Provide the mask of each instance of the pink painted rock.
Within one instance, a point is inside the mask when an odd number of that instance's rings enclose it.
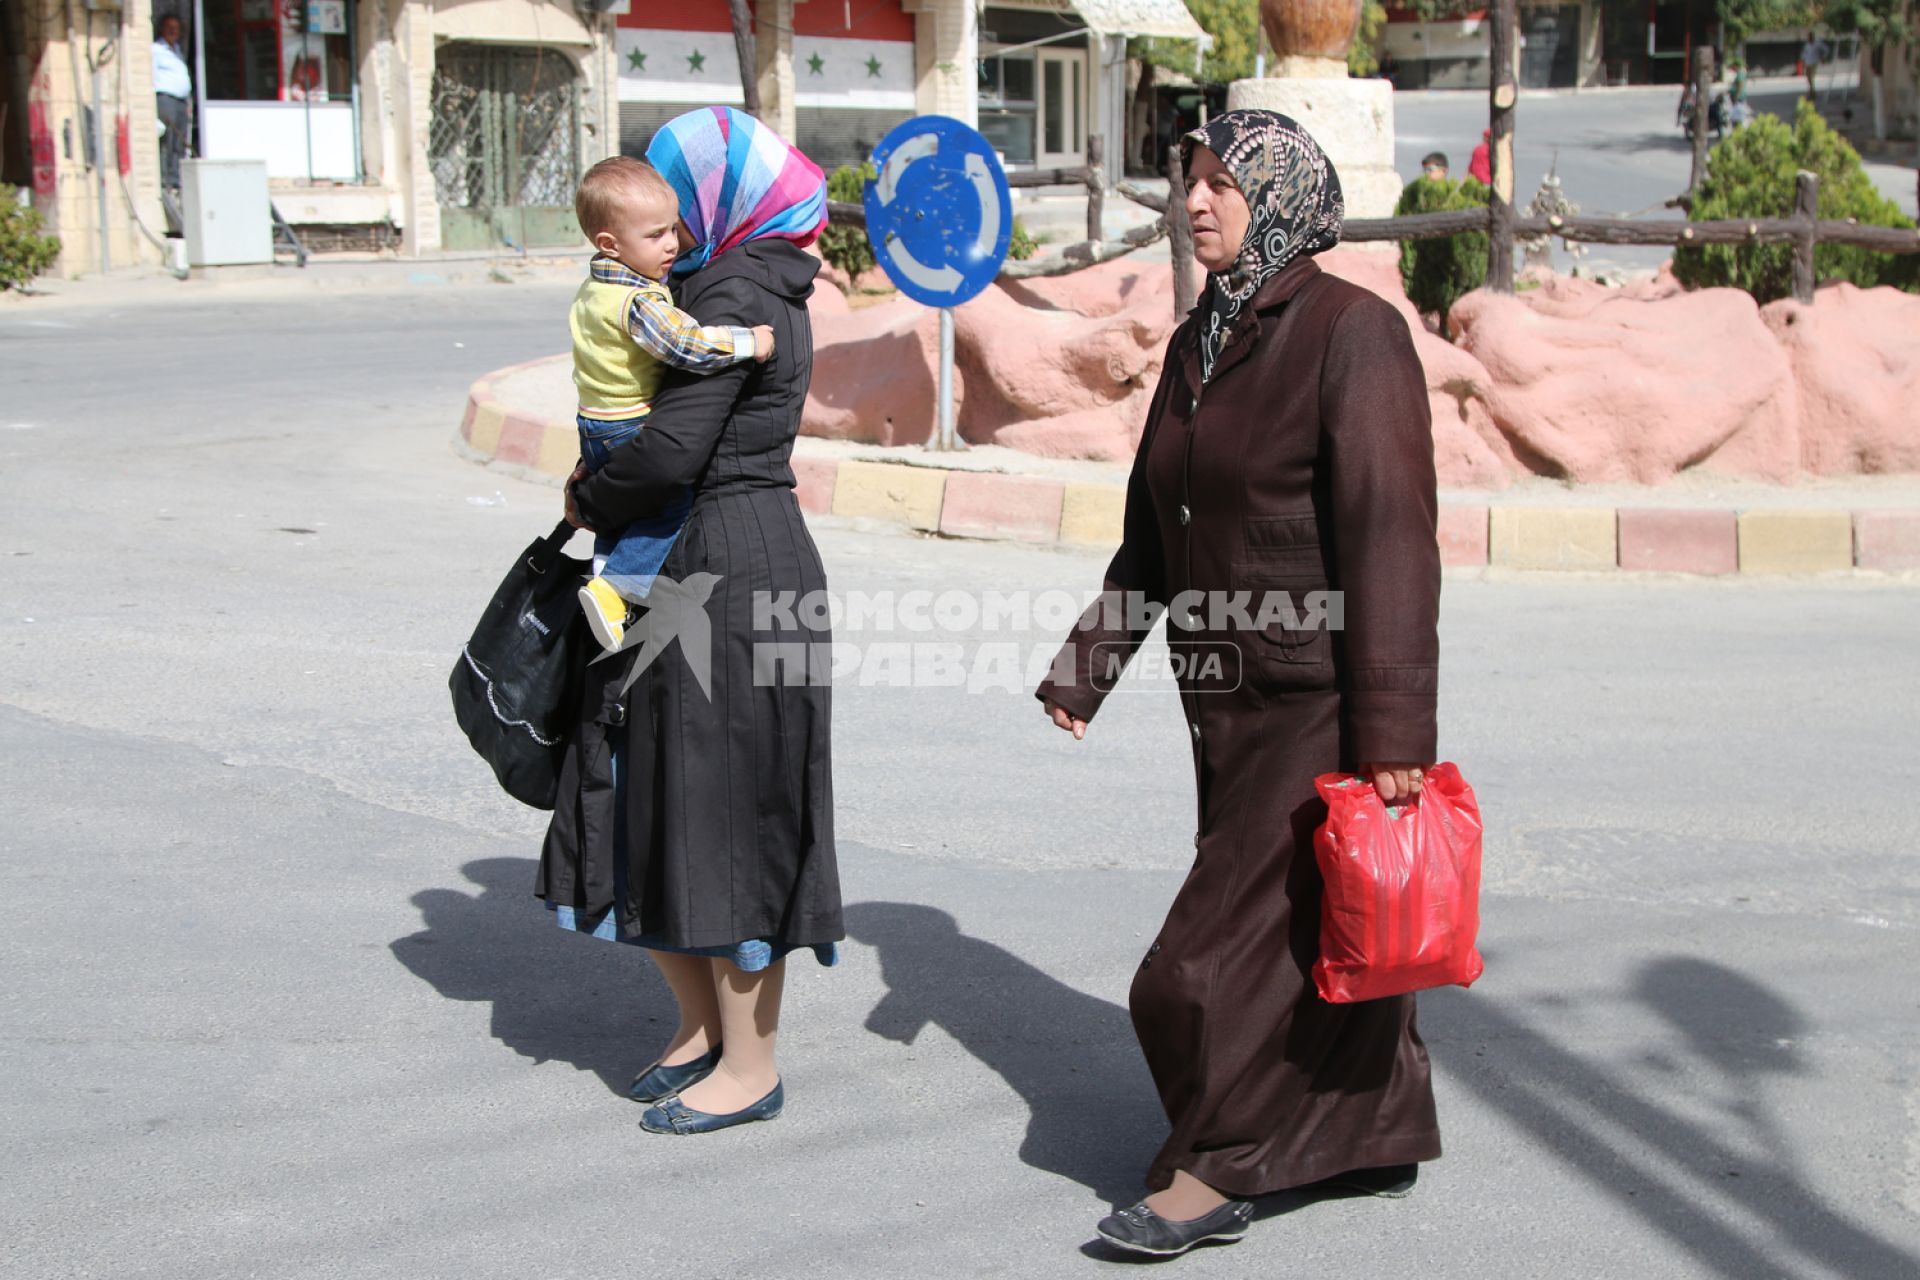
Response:
[[[903,299],[835,315],[812,312],[815,344],[813,375],[802,418],[802,431],[808,435],[889,445],[925,442],[933,432],[935,409],[937,356],[937,313]],[[956,402],[961,401],[963,388],[956,370]]]
[[[816,280],[815,287],[808,299],[807,308],[813,323],[817,326],[823,318],[851,314],[852,308],[845,295],[841,290],[823,278]]]
[[[1576,288],[1536,306],[1526,297],[1501,297],[1477,290],[1455,304],[1448,317],[1459,347],[1477,359],[1490,376],[1485,403],[1516,460],[1532,472],[1584,482],[1659,483],[1688,468],[1777,480],[1793,479],[1799,467],[1799,415],[1791,369],[1749,295],[1734,289],[1710,289],[1649,302],[1616,295],[1596,299]]]
[[[1864,290],[1844,282],[1821,287],[1811,307],[1784,298],[1761,309],[1761,317],[1778,341],[1792,367],[1798,391],[1802,466],[1821,475],[1920,471],[1920,297],[1885,286]]]
[[[1322,269],[1369,290],[1395,306],[1406,320],[1426,376],[1434,436],[1436,469],[1440,485],[1451,488],[1497,489],[1509,486],[1513,475],[1523,471],[1491,417],[1484,395],[1492,379],[1477,359],[1430,331],[1405,293],[1395,253],[1338,246],[1317,256]]]
[[[1048,310],[1069,311],[1096,318],[1117,314],[1139,303],[1148,293],[1161,298],[1171,314],[1172,292],[1169,267],[1161,262],[1143,262],[1130,256],[1066,275],[1000,282],[999,287],[1022,304]],[[1203,285],[1205,273],[1195,266],[1195,279]]]
[[[1126,308],[1094,317],[1070,310],[1048,311],[1025,306],[997,286],[987,290],[956,313],[956,365],[965,371],[969,400],[958,422],[967,440],[1004,442],[1042,455],[1123,459],[1130,457],[1143,426],[1146,403],[1159,376],[1166,341],[1174,327],[1168,281],[1163,289],[1135,288]],[[1025,427],[1004,441],[1001,435],[1016,427]]]

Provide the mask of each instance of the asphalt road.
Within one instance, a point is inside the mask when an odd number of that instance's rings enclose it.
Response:
[[[1680,219],[1682,213],[1661,206],[1687,188],[1691,170],[1691,145],[1675,122],[1679,87],[1651,87],[1580,92],[1523,92],[1515,110],[1515,202],[1524,209],[1549,171],[1556,168],[1566,197],[1588,214]],[[1463,175],[1488,119],[1487,95],[1478,91],[1413,91],[1394,94],[1396,171],[1409,180],[1420,173],[1420,158],[1434,149],[1447,153],[1455,176]],[[1669,248],[1590,245],[1581,270],[1633,272],[1655,269],[1672,254]],[[1898,165],[1870,159],[1865,166],[1878,187],[1911,218],[1916,214],[1916,175],[1911,159]],[[1791,121],[1804,82],[1779,78],[1754,81],[1751,97],[1756,109]],[[1554,245],[1555,267],[1567,271],[1573,262],[1557,240]]]
[[[835,699],[837,813],[852,938],[838,970],[795,964],[785,1035],[786,1117],[697,1141],[648,1137],[617,1090],[657,1049],[668,996],[637,955],[554,930],[530,891],[540,818],[500,797],[450,722],[443,681],[467,629],[509,558],[553,520],[556,495],[461,463],[446,448],[470,378],[553,348],[569,288],[522,286],[342,294],[257,288],[0,305],[0,1132],[0,1271],[18,1277],[1073,1276],[1118,1266],[1088,1241],[1107,1203],[1128,1199],[1164,1128],[1123,1009],[1128,980],[1190,853],[1192,792],[1179,713],[1165,693],[1114,698],[1084,744],[1048,728],[1025,694],[843,683]],[[1443,749],[1477,785],[1488,816],[1483,982],[1422,1000],[1448,1151],[1404,1203],[1273,1197],[1249,1240],[1176,1263],[1193,1276],[1909,1277],[1920,1265],[1920,896],[1914,861],[1920,587],[1896,584],[1452,577],[1445,591]],[[865,532],[824,523],[818,534],[838,590],[1092,588],[1102,556]],[[973,631],[958,642],[1046,644],[1047,635]]]

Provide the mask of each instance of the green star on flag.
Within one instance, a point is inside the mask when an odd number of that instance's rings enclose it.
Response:
[[[631,69],[637,72],[645,72],[647,54],[637,48],[630,51],[629,62]]]
[[[870,56],[866,63],[866,65],[870,78],[878,78],[882,70],[882,65],[876,57]]]
[[[703,72],[704,68],[705,57],[703,53],[696,51],[688,56],[689,68],[690,72],[698,74]]]
[[[817,76],[823,74],[824,59],[820,54],[816,53],[808,58],[808,65],[810,69],[810,73]]]

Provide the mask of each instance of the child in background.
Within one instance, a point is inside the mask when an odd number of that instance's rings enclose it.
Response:
[[[765,361],[774,353],[773,329],[703,326],[674,305],[664,283],[679,249],[679,208],[673,188],[649,164],[627,157],[612,157],[593,166],[582,179],[575,200],[576,218],[596,252],[570,314],[582,462],[590,473],[600,469],[616,449],[643,430],[667,368],[709,374],[748,360]],[[618,649],[625,636],[630,599],[643,601],[691,510],[690,489],[659,516],[635,521],[616,536],[596,535],[596,575],[580,590],[580,600],[597,641],[608,651]]]

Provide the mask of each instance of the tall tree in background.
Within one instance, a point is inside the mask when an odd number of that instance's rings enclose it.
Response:
[[[761,119],[761,105],[758,86],[757,62],[753,29],[753,20],[748,0],[729,0],[731,22],[738,60],[745,109],[748,114]]]
[[[1871,100],[1874,136],[1880,139],[1888,137],[1883,79],[1890,45],[1906,45],[1910,61],[1920,54],[1920,6],[1913,0],[1826,0],[1820,16],[1832,31],[1839,34],[1856,34],[1867,51],[1873,75]]]
[[[1186,6],[1199,25],[1213,37],[1213,43],[1202,58],[1195,41],[1140,37],[1129,43],[1129,56],[1194,77],[1202,82],[1224,83],[1253,76],[1259,37],[1259,0],[1185,0]]]

